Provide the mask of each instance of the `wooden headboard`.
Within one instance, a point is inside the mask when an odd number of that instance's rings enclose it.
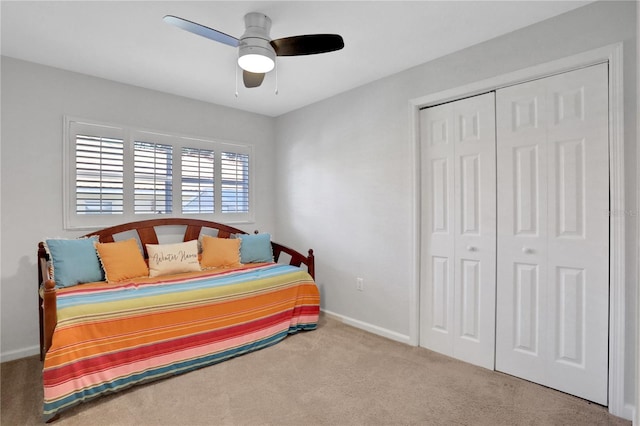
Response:
[[[185,226],[184,236],[181,241],[188,241],[198,239],[203,228],[207,228],[217,230],[217,238],[228,238],[233,234],[247,234],[245,231],[220,223],[197,219],[177,218],[162,218],[126,223],[98,230],[85,235],[85,237],[98,235],[100,242],[114,242],[114,235],[129,231],[135,231],[139,237],[145,259],[148,258],[146,244],[159,244],[155,227],[170,226]],[[307,257],[297,251],[278,243],[272,242],[274,261],[278,261],[282,252],[291,256],[289,264],[295,266],[305,265],[310,275],[315,279],[315,270],[313,250],[309,248]],[[39,258],[46,257],[43,242],[39,248]]]

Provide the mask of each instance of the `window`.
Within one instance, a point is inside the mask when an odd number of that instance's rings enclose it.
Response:
[[[186,216],[229,223],[253,221],[251,199],[251,164],[252,146],[167,134],[65,117],[64,145],[65,149],[65,229],[102,227],[135,220],[142,220],[151,215]]]
[[[182,186],[182,213],[213,213],[215,210],[214,187],[214,167],[215,155],[213,150],[183,147],[182,150],[182,172],[181,176]]]
[[[123,188],[124,184],[123,165],[123,139],[96,136],[89,134],[75,134],[75,179],[76,193],[75,208],[76,214],[123,214]]]
[[[245,213],[249,211],[249,176],[248,172],[249,164],[249,155],[230,152],[223,152],[222,155],[222,212]]]
[[[145,213],[167,214],[172,212],[172,175],[173,171],[172,156],[172,146],[168,145],[150,142],[134,141],[134,210],[136,214]]]

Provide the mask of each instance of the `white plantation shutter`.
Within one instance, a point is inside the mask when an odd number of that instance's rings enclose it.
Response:
[[[253,218],[251,174],[253,149],[250,145],[179,136],[115,125],[65,117],[64,136],[64,211],[65,229],[94,229],[137,220],[143,215],[155,215],[199,217],[206,214],[206,219],[228,223],[251,222]]]
[[[183,147],[181,161],[181,181],[182,213],[214,213],[215,209],[214,183],[215,179],[214,173],[215,155],[213,150]]]
[[[222,213],[245,213],[249,211],[249,155],[232,152],[222,152],[221,170],[222,180],[221,186],[222,198]]]
[[[77,214],[123,214],[123,208],[124,168],[123,164],[124,158],[124,143],[123,139],[118,139],[82,134],[77,134],[75,138],[75,181],[76,195],[75,210]]]
[[[144,213],[161,214],[171,213],[173,196],[172,185],[173,164],[172,159],[172,146],[164,144],[150,142],[134,141],[134,210],[136,214]]]

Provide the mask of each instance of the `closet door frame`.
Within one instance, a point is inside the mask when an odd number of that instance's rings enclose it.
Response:
[[[625,377],[624,365],[625,351],[625,233],[624,128],[622,43],[614,44],[532,67],[483,80],[456,88],[409,100],[410,129],[414,153],[413,173],[414,179],[413,222],[414,232],[413,249],[414,255],[412,273],[414,303],[410,307],[410,343],[417,346],[419,342],[420,293],[421,289],[420,274],[420,234],[421,178],[419,116],[419,109],[480,94],[512,85],[601,63],[608,63],[609,69],[608,79],[609,93],[609,190],[610,194],[609,279],[609,412],[620,417],[631,419],[633,414],[632,407],[626,406],[624,401]]]

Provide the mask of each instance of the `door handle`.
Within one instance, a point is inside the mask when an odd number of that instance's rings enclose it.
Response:
[[[523,246],[522,251],[525,254],[533,254],[534,252],[534,250],[532,248],[524,247]]]
[[[477,251],[477,248],[474,246],[469,245],[465,248],[469,251],[474,252],[472,251]]]

